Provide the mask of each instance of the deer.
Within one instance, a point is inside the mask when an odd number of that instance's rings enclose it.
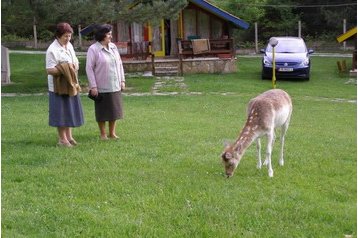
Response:
[[[285,137],[290,121],[292,113],[292,101],[290,96],[284,91],[280,89],[272,89],[262,93],[249,101],[247,108],[247,119],[244,126],[235,142],[231,144],[227,144],[221,156],[221,158],[225,168],[225,173],[228,178],[232,177],[246,150],[254,141],[256,141],[257,161],[257,168],[260,169],[263,165],[268,167],[268,173],[269,177],[273,177],[273,171],[271,161],[271,155],[275,138],[275,129],[280,127],[281,129],[280,142],[281,144],[279,160],[279,165],[284,166],[284,158],[283,156]],[[261,156],[261,142],[260,140],[263,135],[267,137],[266,159],[262,165]]]

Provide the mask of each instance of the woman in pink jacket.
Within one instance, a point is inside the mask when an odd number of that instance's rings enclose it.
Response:
[[[100,132],[100,139],[107,140],[108,138],[117,139],[116,130],[116,120],[124,118],[123,117],[122,97],[121,92],[125,87],[125,80],[122,62],[117,48],[115,44],[111,43],[112,37],[112,27],[109,25],[100,25],[95,33],[95,38],[96,42],[89,47],[87,54],[86,67],[86,71],[89,82],[90,94],[98,99],[94,101],[95,107],[95,112],[96,120],[98,124]],[[109,130],[109,136],[107,136],[106,129],[106,122],[108,122]]]

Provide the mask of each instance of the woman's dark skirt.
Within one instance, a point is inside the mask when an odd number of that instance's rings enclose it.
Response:
[[[73,96],[63,95],[59,95],[53,92],[49,92],[49,125],[55,127],[78,127],[84,124],[84,120],[81,102],[79,95]]]
[[[95,112],[96,120],[97,122],[114,121],[118,119],[122,119],[123,117],[122,104],[122,96],[120,91],[116,92],[104,93],[99,93],[101,94],[102,98],[99,102],[95,100]]]

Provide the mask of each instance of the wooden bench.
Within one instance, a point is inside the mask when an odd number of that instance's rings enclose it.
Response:
[[[219,56],[224,55],[232,58],[235,57],[234,40],[232,39],[209,39],[209,42],[210,46],[208,51],[200,54],[194,54],[192,42],[191,40],[182,40],[178,41],[179,54],[183,56],[184,57],[193,57],[197,55],[204,56],[216,56],[221,57]]]

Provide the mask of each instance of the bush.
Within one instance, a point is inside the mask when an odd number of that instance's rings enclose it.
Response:
[[[3,35],[2,38],[2,42],[20,42],[32,40],[29,38],[22,37],[12,34],[6,34],[8,35]]]
[[[41,30],[38,34],[38,39],[44,41],[51,41],[53,38],[54,37],[54,33],[48,30]]]

